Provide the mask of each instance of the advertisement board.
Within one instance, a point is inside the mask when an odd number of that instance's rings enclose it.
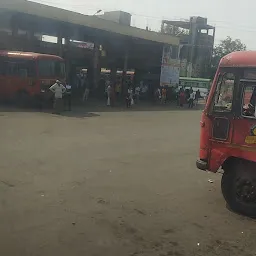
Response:
[[[163,86],[169,86],[167,87],[175,86],[179,84],[180,68],[180,61],[177,59],[172,59],[172,46],[168,45],[165,45],[163,48],[162,60],[161,67],[160,85]]]

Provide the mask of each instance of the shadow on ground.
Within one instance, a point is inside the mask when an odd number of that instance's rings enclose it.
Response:
[[[42,110],[36,109],[38,108],[29,107],[23,108],[19,108],[15,106],[11,105],[1,105],[0,108],[0,117],[6,115],[6,113],[44,113],[46,114],[60,116],[52,113],[52,109],[46,108]],[[65,111],[61,112],[61,116],[77,118],[82,118],[97,117],[101,115],[98,113],[88,112],[88,110],[82,107],[76,107],[71,111]]]
[[[72,107],[72,111],[64,111],[60,114],[63,116],[70,117],[82,118],[93,117],[101,116],[99,113],[110,112],[134,112],[139,111],[137,112],[152,111],[195,111],[202,110],[205,104],[199,104],[195,107],[193,109],[189,109],[187,105],[183,107],[179,107],[174,103],[168,103],[163,105],[155,103],[149,102],[141,102],[128,108],[121,102],[117,102],[114,106],[106,106],[105,102],[96,100],[92,100],[86,103],[75,102]],[[41,110],[32,107],[20,108],[10,104],[6,105],[1,104],[0,109],[0,117],[2,112],[36,112],[47,113],[52,114],[52,108],[44,108]]]

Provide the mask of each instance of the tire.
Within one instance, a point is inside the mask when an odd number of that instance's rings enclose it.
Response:
[[[232,210],[241,214],[251,217],[256,217],[256,163],[251,162],[247,161],[239,160],[238,161],[234,161],[225,168],[221,183],[222,193],[227,203]]]

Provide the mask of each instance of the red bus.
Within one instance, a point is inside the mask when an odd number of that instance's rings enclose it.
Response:
[[[52,55],[43,54],[27,52],[5,51],[0,51],[0,99],[6,101],[4,100],[9,100],[22,101],[33,98],[37,98],[38,96],[46,98],[51,94],[47,93],[49,88],[57,79],[64,82],[65,78],[65,64],[64,60],[60,57]]]
[[[235,52],[223,57],[220,63],[209,95],[208,100],[202,115],[201,124],[201,137],[199,158],[197,161],[197,168],[215,173],[222,168],[224,172],[221,185],[224,197],[231,209],[256,218],[256,51],[249,51],[247,52]]]

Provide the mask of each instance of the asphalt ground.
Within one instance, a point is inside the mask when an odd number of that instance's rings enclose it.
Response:
[[[27,110],[20,110],[5,108],[0,108],[0,255],[7,256],[54,256],[58,255],[65,256],[124,256],[128,255],[149,256],[221,255],[244,256],[256,255],[256,247],[255,240],[256,232],[254,220],[235,214],[228,209],[220,191],[221,174],[212,174],[196,170],[195,163],[198,153],[200,128],[199,124],[201,111],[173,108],[166,106],[150,107],[127,109],[118,108],[91,108],[87,107],[59,116]]]

